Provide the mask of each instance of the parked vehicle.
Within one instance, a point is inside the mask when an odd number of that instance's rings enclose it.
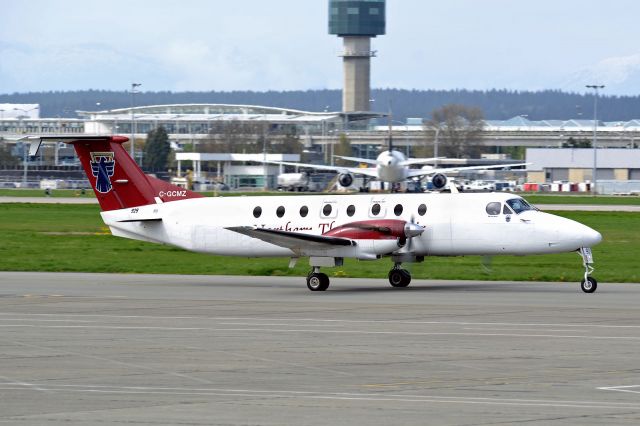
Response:
[[[493,182],[478,180],[474,181],[468,181],[464,183],[463,188],[464,191],[475,191],[479,192],[484,191],[495,191],[496,187]]]
[[[301,192],[309,190],[309,182],[310,184],[309,175],[303,172],[301,173],[283,173],[277,176],[277,184],[278,190],[286,191],[290,191]]]

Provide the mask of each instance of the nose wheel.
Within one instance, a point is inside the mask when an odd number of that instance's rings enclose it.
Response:
[[[581,288],[583,292],[588,293],[592,293],[596,291],[597,287],[597,281],[595,278],[591,277],[587,277],[587,278],[582,280],[581,283]]]
[[[584,247],[578,251],[583,261],[583,265],[585,269],[584,276],[581,282],[581,288],[583,292],[588,293],[594,293],[597,288],[597,280],[589,275],[594,271],[593,262],[593,256],[590,248]]]
[[[409,271],[400,268],[400,264],[396,264],[393,269],[390,270],[388,277],[390,283],[392,287],[400,288],[408,286],[411,281],[411,275]]]

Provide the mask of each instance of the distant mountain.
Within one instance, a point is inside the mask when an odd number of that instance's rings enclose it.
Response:
[[[499,90],[482,91],[460,90],[421,90],[373,89],[372,94],[372,110],[386,112],[391,101],[394,119],[403,121],[407,118],[429,118],[432,111],[446,104],[455,103],[482,108],[486,119],[507,119],[521,114],[531,120],[583,118],[591,118],[593,109],[593,95],[549,90],[536,92]],[[341,90],[307,90],[303,91],[267,91],[263,92],[243,91],[221,92],[144,92],[136,95],[136,106],[149,105],[191,103],[216,103],[258,105],[297,109],[308,111],[339,111],[341,107]],[[127,92],[92,90],[81,91],[17,93],[0,95],[0,103],[38,103],[41,107],[41,117],[75,117],[77,110],[90,111],[129,107],[132,99]],[[623,121],[640,118],[640,96],[602,96],[598,105],[598,118],[605,121]],[[618,68],[624,70],[625,82],[637,81],[640,89],[640,56],[637,65],[632,59]],[[581,78],[593,84],[586,73]]]
[[[640,94],[640,53],[627,56],[607,58],[589,67],[583,69],[569,76],[565,82],[561,83],[561,87],[582,92],[585,90],[585,85],[602,84],[606,86],[602,93],[614,95],[624,93],[636,93]]]

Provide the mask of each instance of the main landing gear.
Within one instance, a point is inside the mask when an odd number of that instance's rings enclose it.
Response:
[[[593,262],[593,256],[590,248],[584,247],[580,248],[578,252],[582,258],[584,269],[585,267],[584,277],[581,282],[581,288],[583,292],[588,293],[594,293],[597,288],[597,280],[589,275],[594,271]]]
[[[309,262],[312,269],[307,278],[307,286],[310,291],[323,291],[327,290],[330,284],[329,277],[325,274],[320,272],[320,267],[335,267],[343,265],[343,258],[339,257],[310,257]]]
[[[318,267],[314,267],[307,277],[307,287],[312,291],[326,291],[330,284],[329,278],[326,274],[319,272],[320,268]]]
[[[396,263],[393,268],[389,271],[388,278],[391,286],[398,288],[407,287],[411,281],[411,276],[410,272],[404,269],[401,269],[401,263]]]

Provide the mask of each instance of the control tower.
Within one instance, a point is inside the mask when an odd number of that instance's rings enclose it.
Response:
[[[343,100],[343,112],[370,111],[370,58],[376,55],[371,49],[371,38],[385,33],[386,20],[385,15],[386,9],[385,0],[329,0],[329,34],[334,34],[343,38],[344,50],[342,54],[344,73]]]

